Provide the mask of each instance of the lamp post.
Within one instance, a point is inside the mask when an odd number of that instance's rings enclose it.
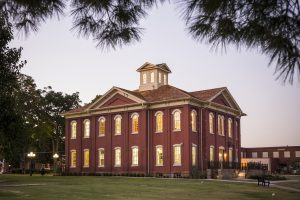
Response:
[[[54,173],[56,176],[57,168],[57,160],[59,157],[59,156],[56,152],[53,156],[54,162]]]
[[[33,170],[33,159],[36,155],[32,152],[31,152],[27,154],[27,157],[31,158],[30,159],[30,176],[32,176]]]

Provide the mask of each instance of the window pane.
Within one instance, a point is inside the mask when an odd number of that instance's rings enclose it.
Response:
[[[162,147],[156,147],[156,165],[158,166],[162,166],[163,164],[163,151]]]
[[[105,119],[101,118],[99,124],[99,134],[100,136],[104,136],[105,134]]]
[[[120,148],[116,148],[115,151],[115,166],[121,166],[121,149]]]
[[[174,122],[174,130],[180,130],[181,128],[180,116],[180,112],[178,111],[177,110],[174,114],[174,120],[173,118]]]
[[[121,134],[121,117],[118,116],[115,120],[115,134],[117,135]]]
[[[152,72],[151,75],[151,83],[154,83],[154,72]]]
[[[84,167],[89,167],[89,150],[84,150]]]
[[[210,161],[214,161],[214,147],[210,147]]]
[[[132,148],[132,165],[138,165],[138,149],[139,148],[136,147]]]
[[[134,133],[138,133],[139,129],[139,127],[138,116],[136,115],[135,114],[132,118],[132,132]]]
[[[197,112],[193,111],[191,113],[191,119],[192,131],[196,132],[196,113]]]
[[[174,146],[174,165],[181,165],[181,146]]]
[[[232,121],[229,117],[228,122],[228,136],[231,137],[232,137]]]
[[[196,158],[197,154],[196,151],[197,153],[197,147],[196,146],[192,146],[192,165],[195,166],[196,166],[196,162],[197,158],[196,160],[197,156]]]
[[[156,132],[163,132],[163,118],[161,117],[163,117],[162,113],[158,113],[156,116]]]
[[[89,137],[90,135],[90,122],[88,119],[86,122],[85,120],[84,127],[84,137]]]
[[[209,131],[210,133],[214,133],[214,117],[213,113],[210,113],[209,116]]]
[[[143,84],[146,84],[147,82],[147,75],[145,74],[143,74]]]
[[[273,152],[273,158],[279,158],[279,152]]]
[[[76,167],[76,151],[71,151],[71,167]]]
[[[77,127],[77,123],[75,122],[74,121],[71,125],[71,138],[74,139],[76,138]]]
[[[100,167],[104,167],[104,162],[105,164],[104,160],[105,162],[104,157],[105,157],[104,150],[104,149],[99,149],[99,157],[98,166]]]
[[[290,151],[284,151],[284,157],[286,158],[290,158]]]
[[[252,152],[252,158],[257,158],[257,152]]]
[[[268,158],[268,152],[263,152],[262,155],[263,158]]]

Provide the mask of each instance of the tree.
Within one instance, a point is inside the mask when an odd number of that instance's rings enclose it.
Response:
[[[249,48],[256,48],[260,49],[262,53],[268,55],[270,59],[270,63],[276,63],[275,74],[285,82],[293,83],[296,76],[300,79],[300,12],[299,0],[266,0],[262,1],[256,0],[181,0],[176,2],[182,9],[182,15],[188,27],[189,31],[197,41],[206,41],[214,47],[221,45],[223,47],[229,44],[234,44],[239,47],[243,45]],[[139,21],[147,16],[147,11],[159,2],[163,2],[166,0],[103,0],[99,1],[91,0],[72,0],[70,6],[72,10],[71,14],[73,18],[73,30],[77,31],[79,35],[89,37],[91,35],[99,47],[106,48],[126,45],[140,40],[143,29],[139,27]],[[37,31],[40,24],[50,17],[63,15],[66,10],[67,0],[42,0],[38,1],[24,0],[2,0],[0,3],[0,10],[8,13],[16,28],[27,33],[31,30]]]

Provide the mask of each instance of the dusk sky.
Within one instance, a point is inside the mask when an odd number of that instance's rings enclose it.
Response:
[[[86,104],[98,94],[103,94],[112,87],[116,86],[131,90],[137,89],[139,85],[139,76],[136,69],[146,62],[157,64],[166,63],[172,71],[169,77],[169,84],[187,91],[194,91],[226,86],[247,116],[241,119],[242,147],[271,146],[300,145],[300,82],[293,85],[284,85],[279,81],[275,81],[274,66],[268,67],[269,57],[261,54],[258,49],[249,49],[243,48],[238,50],[234,47],[228,48],[226,54],[220,50],[211,50],[211,46],[203,42],[198,42],[191,38],[186,29],[184,22],[180,18],[180,10],[168,3],[153,9],[145,20],[141,20],[141,27],[145,28],[141,42],[113,50],[102,50],[96,47],[96,43],[91,39],[78,37],[75,31],[70,31],[72,24],[71,18],[67,15],[59,20],[52,19],[43,24],[37,33],[31,33],[27,38],[15,36],[15,40],[11,43],[12,47],[23,47],[22,59],[28,62],[21,72],[33,77],[39,89],[51,85],[55,91],[61,91],[67,93],[80,92],[80,99]]]

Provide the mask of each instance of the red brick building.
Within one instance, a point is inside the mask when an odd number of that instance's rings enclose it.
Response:
[[[187,92],[172,86],[168,84],[168,74],[172,72],[166,64],[155,64],[146,63],[137,70],[140,74],[140,84],[139,89],[131,91],[117,87],[113,87],[94,102],[77,109],[71,110],[63,114],[66,121],[66,137],[65,141],[66,163],[66,171],[71,172],[86,173],[90,172],[97,173],[133,173],[154,174],[158,173],[172,175],[176,173],[189,174],[193,168],[203,171],[207,169],[210,161],[239,162],[241,153],[240,148],[241,141],[240,132],[240,119],[244,114],[226,87],[192,92]]]

